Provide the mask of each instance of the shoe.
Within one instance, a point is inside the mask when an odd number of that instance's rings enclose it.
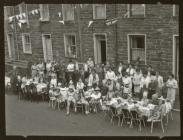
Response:
[[[68,117],[69,113],[69,112],[67,112],[66,114]]]

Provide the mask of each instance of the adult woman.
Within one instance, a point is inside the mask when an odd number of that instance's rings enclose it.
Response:
[[[88,71],[88,72],[92,72],[91,71],[94,67],[94,62],[90,56],[87,61]]]
[[[140,98],[140,94],[139,96],[140,93],[140,88],[141,90],[140,85],[140,84],[142,76],[140,73],[140,69],[136,69],[136,73],[135,73],[133,78],[134,90],[134,94],[139,98]]]
[[[89,76],[88,82],[88,86],[93,86],[95,88],[97,85],[98,87],[99,81],[99,77],[95,70],[93,69],[92,68],[91,74]]]
[[[126,70],[126,71],[131,78],[134,76],[135,72],[135,71],[132,66],[132,64],[129,64],[127,69]]]
[[[120,62],[118,67],[118,71],[121,75],[122,74],[123,66],[123,62]]]
[[[176,90],[178,87],[177,82],[174,78],[174,75],[172,74],[170,74],[167,82],[166,83],[167,89],[168,87],[167,92],[167,99],[169,99],[173,107],[174,104],[176,92]]]

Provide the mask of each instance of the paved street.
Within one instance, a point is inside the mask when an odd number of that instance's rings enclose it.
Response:
[[[148,136],[153,135],[162,137],[165,136],[180,136],[180,112],[174,112],[174,121],[170,120],[168,128],[163,135],[160,126],[156,125],[155,126],[153,134],[150,133],[150,127],[146,128],[142,128],[142,132],[137,131],[137,128],[128,128],[127,126],[119,127],[115,124],[114,126],[110,123],[108,118],[104,119],[102,112],[97,114],[90,114],[88,117],[80,113],[76,114],[72,112],[70,116],[66,116],[66,110],[60,111],[51,109],[46,102],[34,103],[27,101],[22,101],[24,100],[19,101],[17,96],[13,95],[6,95],[6,131],[7,135],[21,135],[25,136],[30,135],[56,135],[63,136],[67,135],[72,136],[92,136],[96,135],[101,136]]]

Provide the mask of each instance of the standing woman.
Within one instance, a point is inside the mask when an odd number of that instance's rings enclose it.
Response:
[[[88,72],[92,72],[91,71],[94,67],[94,62],[90,56],[87,61],[88,71]]]
[[[135,96],[139,98],[140,100],[141,96],[140,95],[141,87],[140,87],[142,75],[141,75],[139,67],[138,69],[137,67],[136,72],[134,75],[133,79],[134,91]]]
[[[166,83],[167,89],[168,87],[167,92],[167,100],[168,98],[171,102],[172,106],[173,107],[175,99],[176,91],[176,90],[178,87],[177,81],[174,79],[174,75],[172,74],[170,74],[167,82]]]
[[[34,63],[31,68],[32,72],[32,78],[34,78],[37,74],[37,67],[36,63]]]

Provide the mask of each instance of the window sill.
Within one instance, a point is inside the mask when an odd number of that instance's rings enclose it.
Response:
[[[49,19],[39,19],[40,22],[49,22],[51,20]]]
[[[32,55],[32,52],[22,52],[25,54]]]

